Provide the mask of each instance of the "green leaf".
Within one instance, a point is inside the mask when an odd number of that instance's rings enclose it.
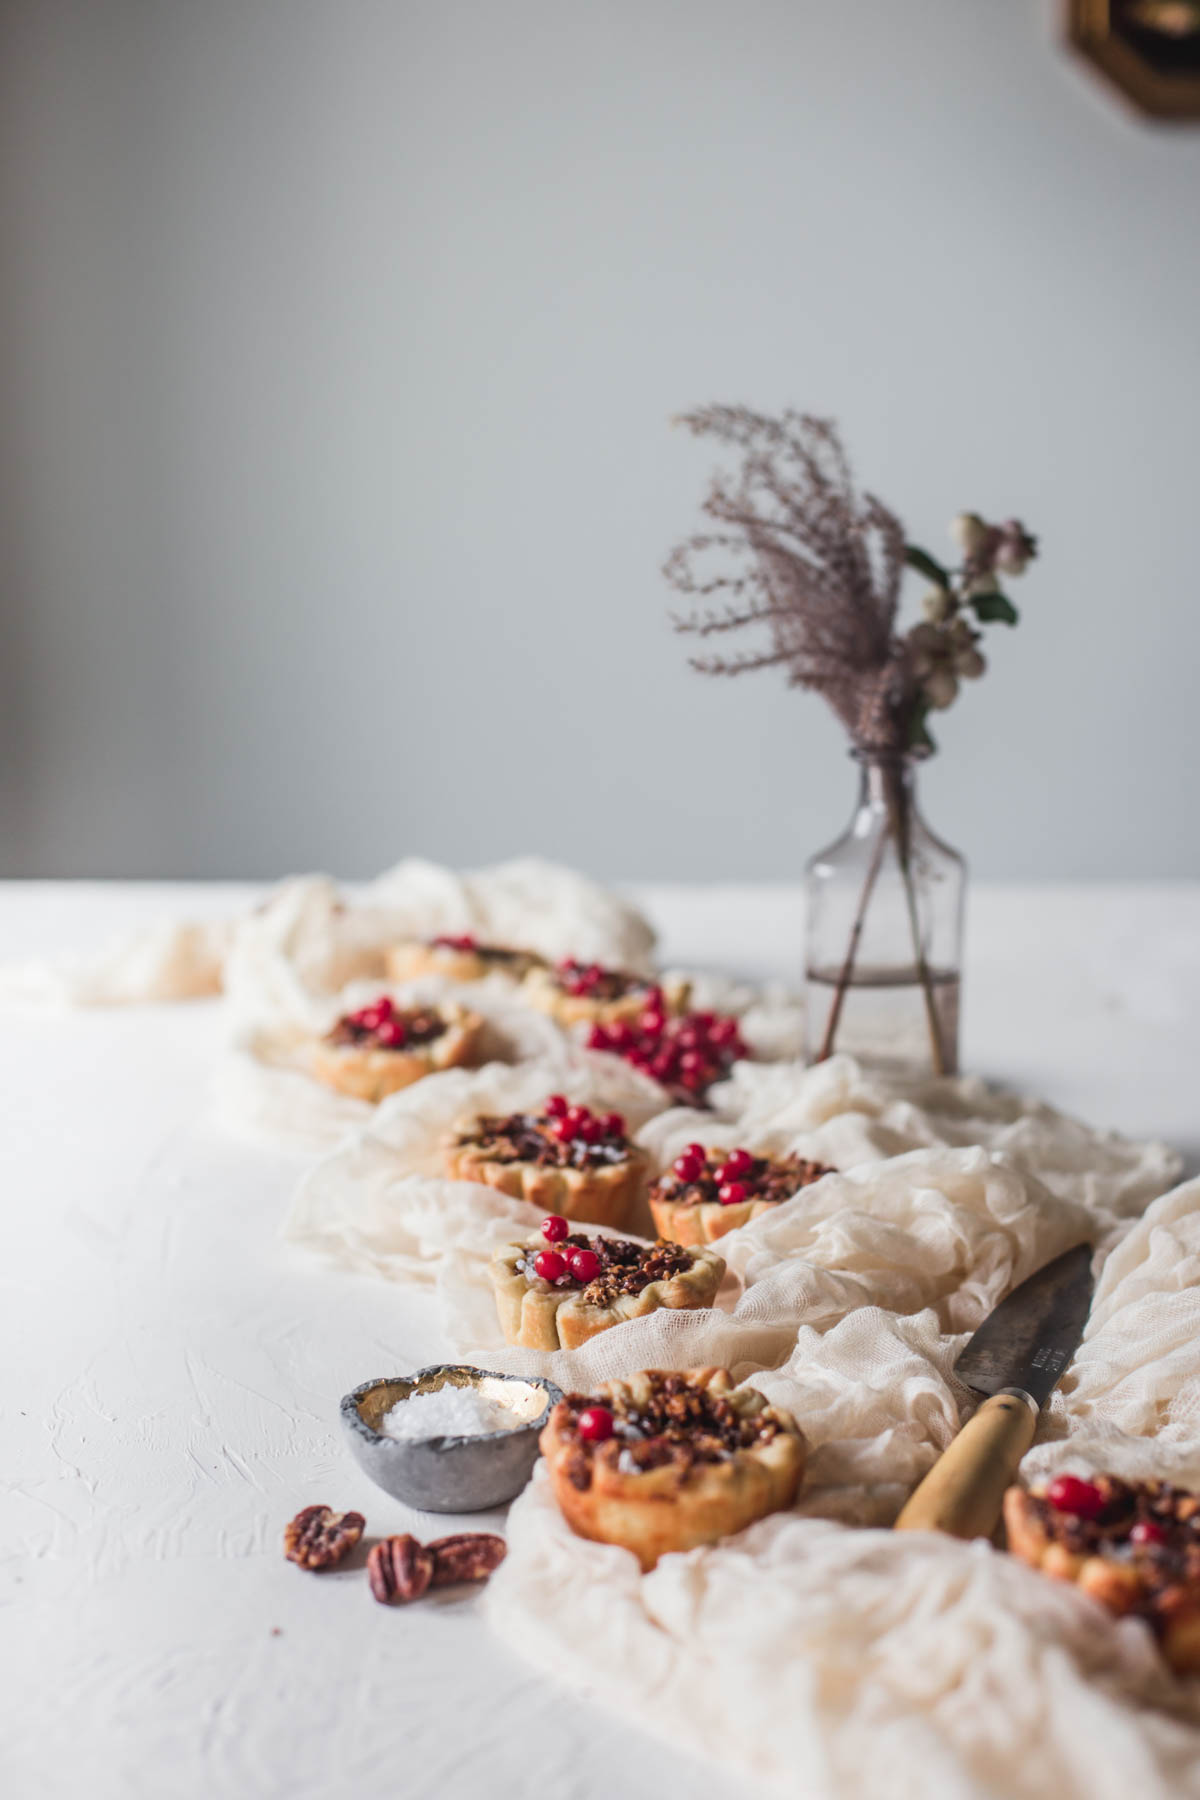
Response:
[[[936,742],[929,730],[927,722],[930,709],[924,700],[918,702],[910,720],[908,735],[908,749],[913,750],[924,750],[934,754],[937,748]]]
[[[1003,623],[1010,626],[1016,626],[1019,616],[1017,610],[1005,594],[995,592],[971,597],[968,603],[973,608],[980,623]]]
[[[908,565],[922,573],[939,586],[949,589],[952,585],[949,571],[939,563],[927,552],[915,545],[905,544],[905,560]]]

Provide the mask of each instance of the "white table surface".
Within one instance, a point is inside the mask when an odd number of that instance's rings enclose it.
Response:
[[[531,1674],[485,1632],[472,1597],[440,1596],[407,1610],[372,1603],[361,1569],[312,1578],[283,1561],[282,1525],[313,1500],[365,1511],[370,1531],[438,1535],[457,1523],[411,1513],[375,1490],[344,1453],[336,1425],[337,1398],[357,1381],[438,1360],[444,1349],[427,1302],[380,1282],[326,1271],[280,1243],[276,1232],[301,1161],[225,1138],[208,1119],[207,1083],[223,1034],[219,1005],[206,1004],[0,1019],[0,1157],[6,1222],[0,1281],[0,1791],[7,1800],[276,1800],[511,1800],[544,1790],[559,1800],[719,1799],[746,1790]],[[1200,885],[975,889],[964,992],[964,1064],[1127,1134],[1166,1137],[1200,1166]],[[215,914],[244,905],[249,887],[33,883],[0,885],[0,958],[84,947],[161,916]],[[802,932],[800,897],[791,888],[654,888],[634,889],[661,928],[665,957],[757,973],[795,974]]]

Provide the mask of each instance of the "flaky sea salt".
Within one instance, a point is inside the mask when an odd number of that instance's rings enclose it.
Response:
[[[393,1406],[379,1424],[380,1434],[401,1441],[410,1441],[440,1436],[469,1436],[516,1428],[523,1422],[509,1409],[483,1395],[477,1388],[446,1386],[430,1391],[417,1393]]]

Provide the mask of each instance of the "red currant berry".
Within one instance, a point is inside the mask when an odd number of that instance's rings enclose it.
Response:
[[[587,1441],[602,1442],[613,1436],[614,1422],[612,1413],[603,1406],[586,1407],[578,1417],[577,1425],[580,1437]]]
[[[1052,1481],[1046,1491],[1046,1497],[1056,1510],[1072,1513],[1081,1518],[1095,1518],[1102,1510],[1105,1504],[1103,1492],[1094,1483],[1069,1475],[1063,1475]]]
[[[577,1127],[592,1116],[589,1108],[582,1105],[571,1105],[564,1116],[568,1122]]]
[[[549,1282],[555,1282],[567,1273],[567,1261],[563,1255],[553,1250],[546,1250],[538,1253],[534,1260],[534,1267],[538,1276]]]
[[[701,1179],[705,1171],[704,1163],[698,1159],[685,1154],[675,1160],[672,1166],[674,1174],[684,1183],[693,1183]]]
[[[570,1227],[568,1220],[564,1217],[557,1215],[550,1215],[542,1221],[541,1230],[543,1237],[550,1243],[560,1242],[568,1236]]]
[[[749,1196],[749,1192],[746,1186],[740,1182],[724,1182],[720,1187],[718,1193],[718,1199],[722,1205],[735,1205],[743,1203]]]
[[[601,1271],[601,1259],[597,1253],[589,1249],[580,1248],[572,1253],[569,1260],[571,1273],[580,1283],[585,1284],[593,1280]]]
[[[754,1155],[743,1148],[737,1148],[727,1153],[723,1173],[723,1179],[739,1179],[751,1173],[755,1160]]]
[[[656,1038],[662,1035],[665,1025],[665,1016],[660,1010],[648,1009],[640,1015],[639,1022],[640,1029],[646,1034]]]
[[[1131,1543],[1141,1546],[1160,1544],[1166,1540],[1166,1533],[1162,1525],[1154,1521],[1137,1521],[1129,1533]]]
[[[549,1128],[551,1134],[558,1142],[567,1143],[572,1141],[576,1135],[576,1127],[565,1117],[554,1119]]]
[[[735,1039],[740,1041],[740,1033],[736,1019],[726,1017],[716,1021],[710,1029],[709,1035],[712,1043],[722,1047],[729,1047]]]
[[[576,1129],[578,1137],[586,1144],[596,1144],[604,1137],[605,1133],[603,1122],[594,1116],[589,1116],[581,1121]]]
[[[403,1023],[397,1019],[385,1018],[378,1027],[375,1035],[379,1044],[384,1048],[397,1049],[403,1046],[407,1039],[407,1032]]]
[[[545,1103],[544,1109],[546,1116],[553,1118],[563,1117],[567,1112],[569,1104],[565,1096],[558,1094],[551,1094]]]
[[[701,1144],[697,1142],[693,1142],[686,1145],[683,1152],[684,1155],[701,1160],[702,1162],[706,1161],[707,1155],[705,1147]]]
[[[634,1033],[628,1023],[624,1021],[617,1021],[607,1027],[608,1041],[615,1050],[627,1050],[635,1043]]]
[[[604,1115],[602,1122],[604,1132],[607,1136],[618,1138],[624,1137],[626,1132],[626,1121],[624,1116],[617,1111]]]
[[[655,1078],[661,1081],[669,1081],[673,1076],[675,1069],[675,1059],[671,1051],[660,1051],[651,1059],[650,1069]]]
[[[703,1073],[707,1067],[707,1058],[698,1050],[690,1049],[684,1051],[679,1060],[680,1070],[685,1077],[690,1074]]]
[[[591,1030],[586,1041],[586,1047],[593,1050],[606,1050],[610,1048],[608,1029],[600,1025],[594,1025]]]
[[[350,1015],[351,1021],[368,1032],[373,1032],[377,1031],[385,1016],[378,1006],[374,1005],[365,1007]]]

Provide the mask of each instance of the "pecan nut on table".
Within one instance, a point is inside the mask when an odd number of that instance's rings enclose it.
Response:
[[[327,1506],[317,1504],[303,1509],[285,1528],[284,1538],[286,1558],[301,1567],[313,1571],[325,1570],[340,1564],[359,1542],[365,1527],[365,1517],[357,1512],[335,1513]]]
[[[488,1533],[462,1533],[444,1537],[424,1547],[412,1534],[398,1534],[377,1543],[368,1555],[368,1577],[374,1598],[382,1604],[407,1603],[421,1598],[428,1589],[486,1580],[506,1555],[506,1543],[500,1536]]]

